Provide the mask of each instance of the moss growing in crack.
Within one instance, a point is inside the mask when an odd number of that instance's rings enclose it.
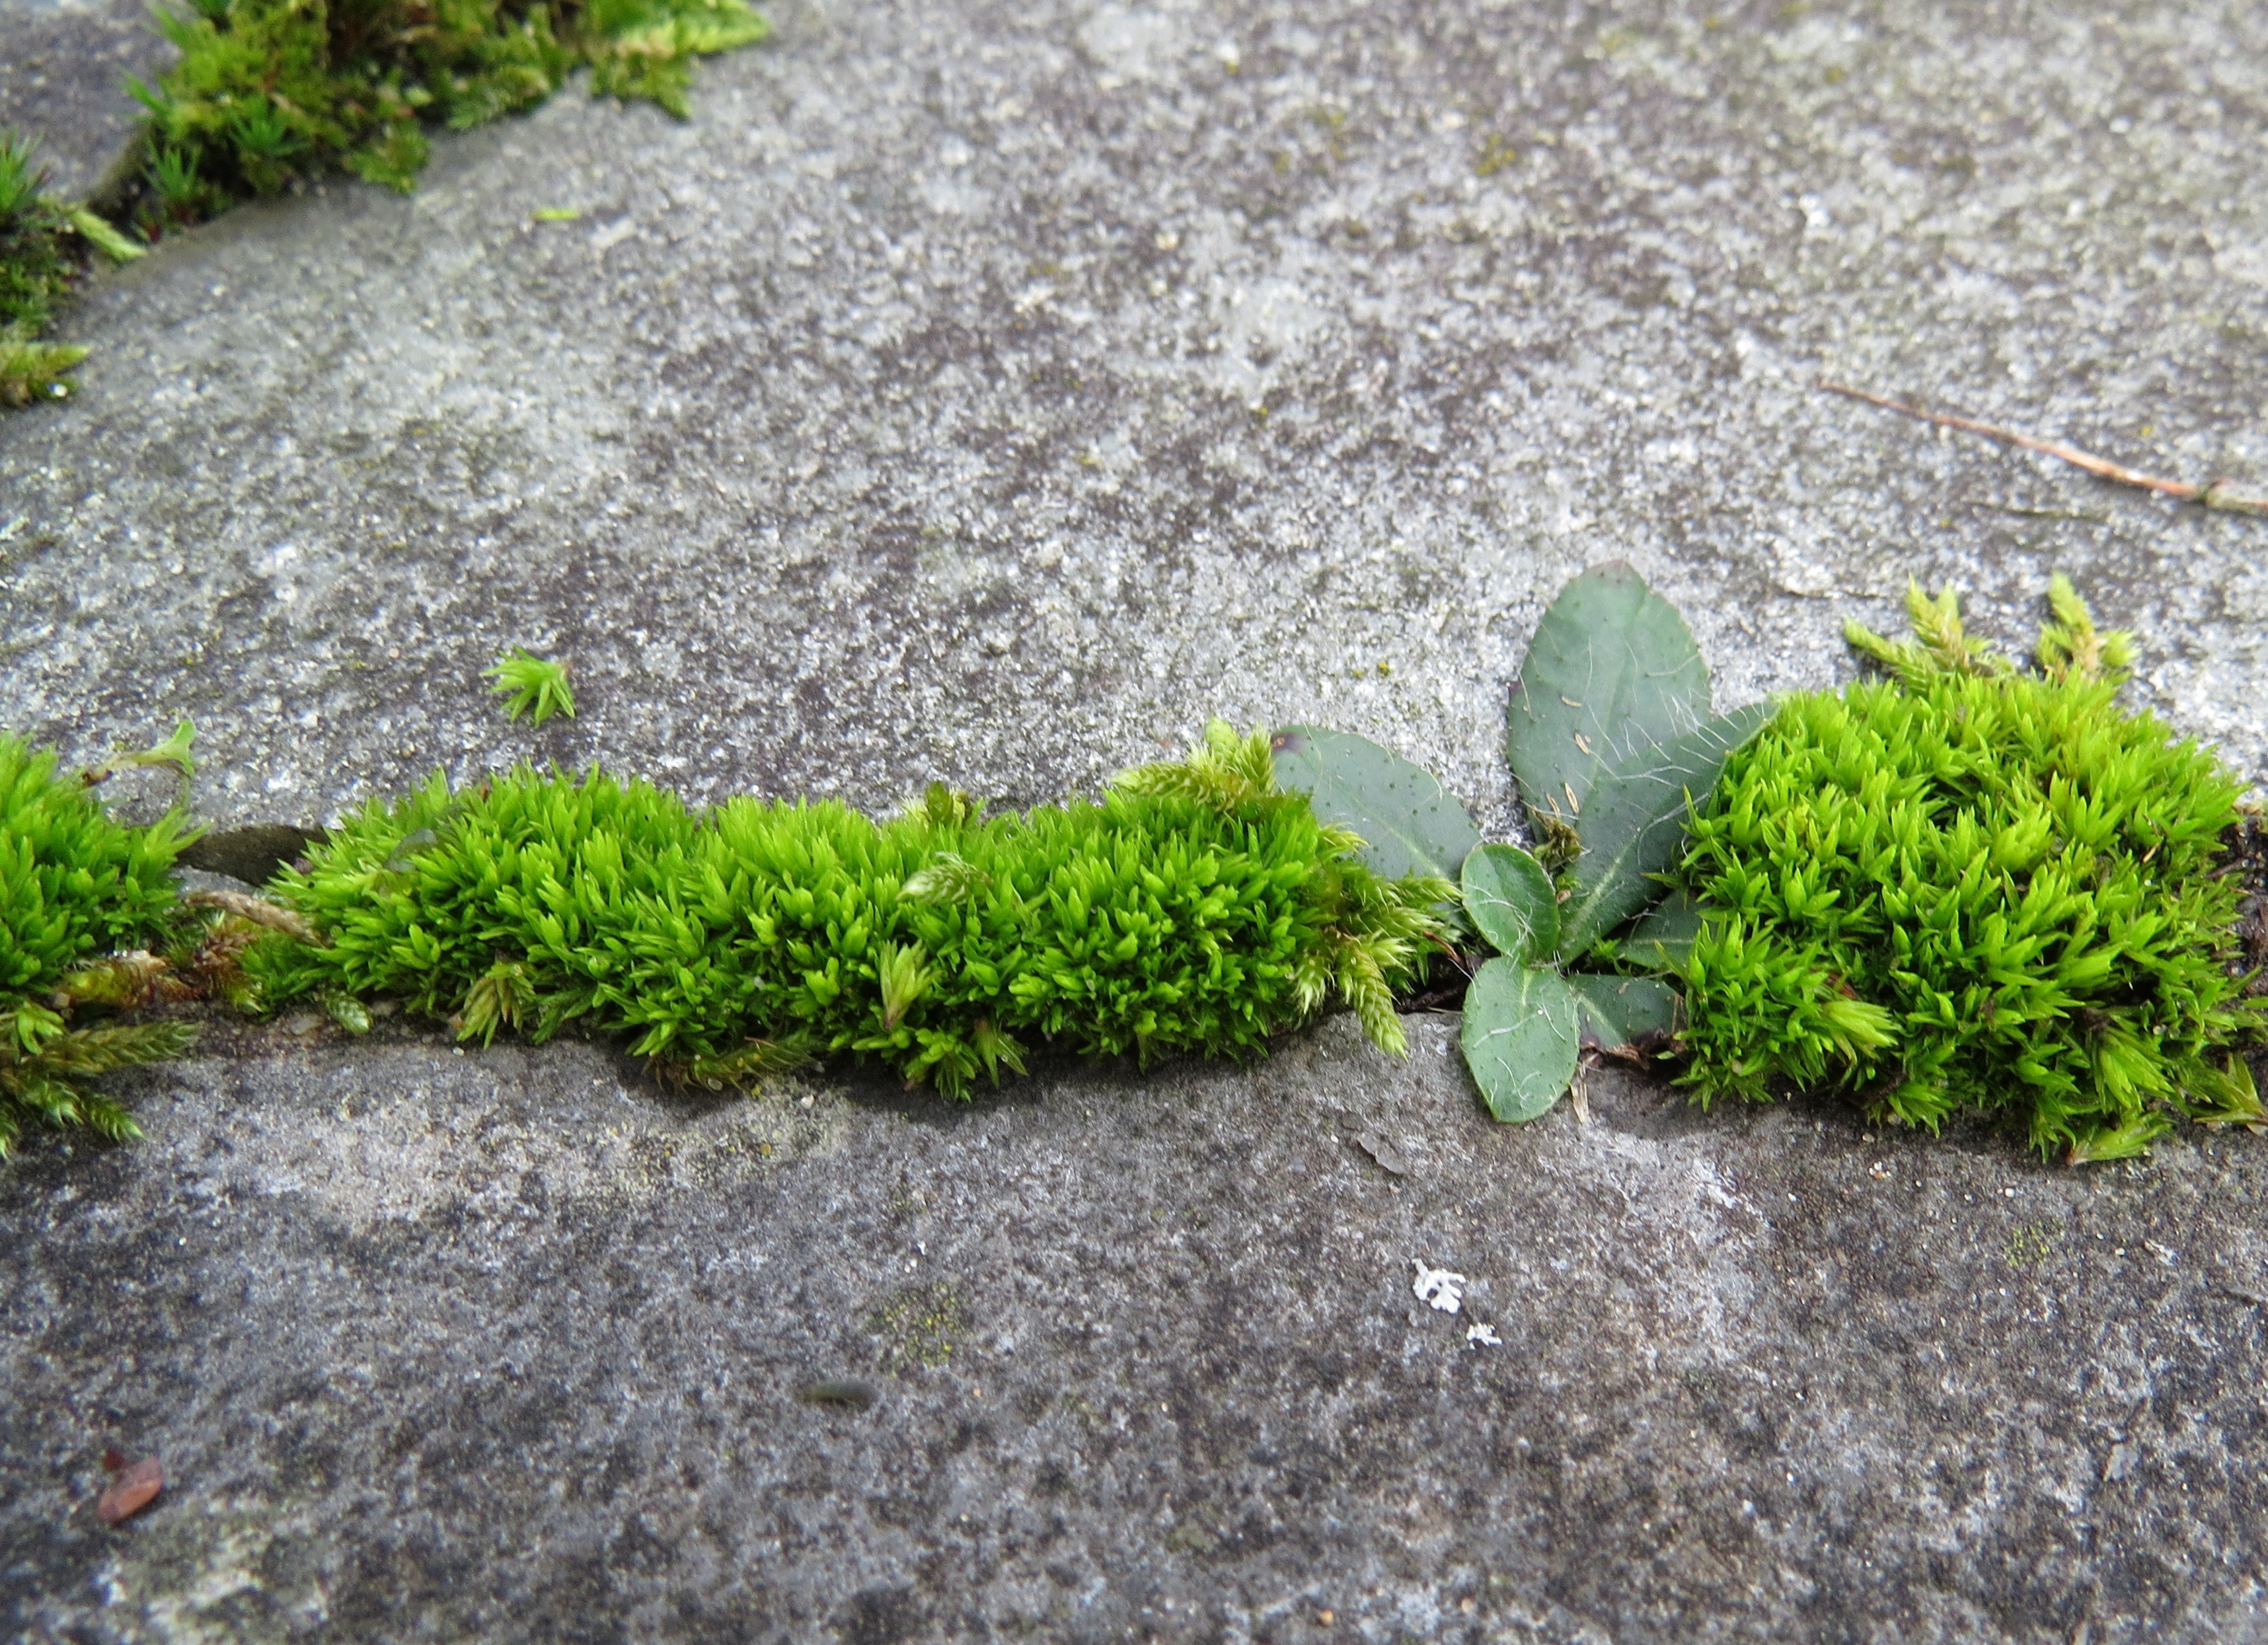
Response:
[[[429,126],[461,129],[542,103],[578,68],[588,67],[594,94],[652,100],[681,119],[688,114],[692,59],[763,40],[769,26],[743,0],[188,0],[185,10],[159,10],[158,26],[180,55],[155,86],[129,83],[144,110],[148,158],[140,177],[114,202],[147,239],[212,216],[239,199],[276,193],[298,179],[342,170],[406,193],[427,159]],[[142,249],[102,217],[48,198],[29,143],[0,129],[0,409],[69,394],[70,372],[88,351],[47,337],[53,313],[93,251],[122,261]]]
[[[2132,650],[2126,635],[2101,632],[2059,576],[2034,672],[1994,654],[1964,633],[1952,595],[1908,594],[1918,640],[1895,643],[1851,624],[1847,637],[1888,676],[1787,699],[1763,735],[1733,757],[1693,828],[1679,878],[1702,899],[1703,924],[1686,963],[1688,1083],[1702,1098],[1766,1098],[1783,1084],[1837,1086],[1859,1095],[1875,1115],[1933,1129],[1957,1110],[2013,1112],[2039,1149],[2080,1161],[2134,1155],[2177,1118],[2257,1120],[2263,1114],[2248,1071],[2228,1048],[2259,1030],[2261,1001],[2247,999],[2235,929],[2242,886],[2228,859],[2241,785],[2211,756],[2148,714],[2124,714],[2114,699]]]
[[[438,776],[422,793],[351,816],[275,890],[319,930],[320,945],[275,936],[247,947],[237,962],[269,1004],[312,995],[395,995],[482,1041],[506,1029],[542,1040],[571,1023],[621,1037],[676,1075],[721,1087],[824,1055],[853,1055],[957,1097],[978,1076],[1022,1071],[1027,1051],[1043,1042],[1081,1054],[1248,1057],[1340,995],[1381,1046],[1405,1049],[1392,995],[1412,981],[1448,885],[1429,877],[1386,881],[1359,863],[1354,836],[1318,822],[1306,795],[1277,789],[1266,738],[1238,738],[1218,723],[1189,760],[1130,772],[1101,799],[996,818],[939,785],[908,812],[879,823],[838,804],[734,800],[703,814],[644,782],[517,772],[453,793]]]
[[[191,1035],[181,1024],[83,1021],[82,1011],[99,1017],[144,1004],[165,967],[139,948],[166,941],[178,916],[178,898],[170,872],[183,841],[173,816],[144,829],[122,826],[106,814],[81,779],[57,776],[53,755],[36,753],[18,739],[0,735],[0,1156],[5,1156],[26,1126],[84,1127],[115,1140],[136,1134],[125,1111],[87,1084],[88,1077],[123,1066],[164,1060],[186,1050]]]
[[[595,93],[652,100],[681,118],[688,113],[692,58],[762,40],[768,25],[740,0],[191,0],[188,10],[162,13],[159,26],[181,55],[158,85],[133,88],[151,117],[152,222],[195,219],[229,198],[275,193],[295,178],[341,169],[398,189],[409,189],[427,158],[427,126],[463,129],[545,101],[577,67],[589,66]]]
[[[94,251],[122,261],[140,253],[111,225],[88,210],[69,209],[44,193],[47,178],[32,143],[0,127],[0,408],[18,408],[37,400],[63,397],[70,392],[69,374],[88,350],[44,339],[53,315]]]

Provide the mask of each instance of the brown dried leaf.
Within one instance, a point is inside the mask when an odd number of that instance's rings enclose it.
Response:
[[[1410,1175],[1410,1166],[1401,1149],[1389,1138],[1374,1130],[1366,1130],[1353,1136],[1351,1141],[1373,1159],[1380,1167],[1394,1176]]]
[[[163,1487],[164,1477],[160,1461],[153,1455],[117,1469],[96,1505],[96,1515],[105,1524],[116,1525],[139,1512],[156,1498]],[[114,1453],[105,1453],[107,1465]]]

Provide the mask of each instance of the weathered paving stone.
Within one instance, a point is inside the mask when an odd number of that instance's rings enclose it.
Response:
[[[36,1152],[0,1182],[17,1268],[7,1298],[5,1570],[16,1627],[54,1638],[879,1639],[1959,1639],[2250,1635],[2263,1526],[2263,1149],[2246,1137],[2169,1147],[2149,1167],[2080,1173],[2019,1164],[1994,1140],[1868,1137],[1842,1115],[1803,1108],[1705,1118],[1646,1082],[1594,1077],[1588,1126],[1566,1111],[1521,1130],[1481,1117],[1454,1055],[1454,1017],[1429,1017],[1397,1065],[1338,1019],[1249,1073],[1057,1070],[968,1112],[853,1086],[687,1106],[587,1048],[458,1055],[417,1042],[257,1046],[142,1083],[147,1142],[120,1154]],[[172,1494],[122,1532],[92,1522],[99,1450],[111,1443],[162,1453]],[[799,1403],[812,1380],[851,1377],[880,1390],[867,1410]],[[1412,1296],[1416,1261],[1469,1280],[1454,1317]],[[1389,1177],[1353,1137],[1391,1136],[1410,1169]]]
[[[690,123],[566,94],[532,117],[444,143],[414,199],[342,184],[232,214],[96,283],[64,330],[95,349],[77,400],[0,421],[0,721],[84,757],[196,720],[206,817],[306,822],[446,767],[600,760],[711,796],[809,791],[884,808],[937,776],[1017,803],[1073,793],[1191,736],[1206,715],[1360,731],[1428,763],[1501,837],[1503,693],[1544,599],[1583,564],[1624,555],[1690,613],[1727,703],[1842,678],[1841,616],[1888,626],[1907,576],[1962,584],[1981,628],[2020,643],[2054,568],[2142,638],[2135,697],[2261,779],[2268,535],[1815,393],[1823,373],[2054,433],[2157,472],[2268,482],[2260,355],[2268,334],[2268,16],[2256,8],[1458,7],[1373,5],[800,7],[770,47],[704,64]],[[2262,1142],[2193,1132],[2138,1167],[2049,1171],[1992,1135],[1892,1140],[1828,1107],[1703,1116],[1643,1082],[1594,1081],[1592,1120],[1494,1128],[1462,1083],[1443,1017],[1394,1066],[1329,1023],[1251,1071],[1055,1069],[967,1112],[837,1081],[788,1082],[747,1103],[685,1105],[591,1048],[458,1054],[390,1025],[370,1045],[254,1033],[132,1086],[149,1138],[115,1153],[34,1144],[0,1175],[0,1224],[18,1266],[0,1311],[0,1591],[12,1632],[50,1639],[2117,1640],[2262,1634]],[[512,643],[567,657],[584,712],[532,734],[497,716],[477,670]],[[105,1445],[164,1455],[167,1493],[120,1531],[91,1514]],[[1454,1318],[1410,1294],[1418,1260],[1472,1281]],[[879,1388],[869,1409],[796,1399],[828,1377]]]
[[[40,158],[48,170],[50,192],[74,202],[94,192],[127,158],[136,139],[141,110],[123,88],[129,77],[153,84],[177,55],[151,24],[151,8],[141,0],[0,0],[0,125],[38,142]]]

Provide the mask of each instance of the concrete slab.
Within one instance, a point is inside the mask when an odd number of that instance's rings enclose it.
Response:
[[[33,1639],[927,1640],[1506,1640],[2246,1638],[2260,1627],[2263,1230],[2268,1154],[2249,1138],[2176,1145],[2148,1167],[2081,1173],[2024,1165],[1992,1138],[1875,1138],[1823,1110],[1700,1116],[1644,1081],[1595,1078],[1592,1115],[1501,1128],[1478,1113],[1454,1053],[1454,1017],[1429,1017],[1406,1065],[1383,1059],[1341,1018],[1249,1073],[1051,1070],[976,1110],[791,1083],[748,1102],[685,1107],[586,1048],[459,1055],[397,1038],[351,1047],[271,1034],[143,1084],[144,1145],[96,1157],[38,1151],[0,1181],[18,1274],[3,1304],[10,1390],[0,1435],[12,1479],[0,1526],[12,1624]],[[91,1515],[105,1444],[164,1458],[169,1494],[118,1531]],[[1413,1296],[1417,1263],[1464,1276],[1454,1315]],[[879,1392],[870,1409],[799,1400],[814,1382],[849,1377]],[[1383,1171],[1357,1136],[1388,1139],[1407,1174]]]
[[[703,65],[691,123],[565,95],[530,118],[445,143],[415,199],[345,184],[232,214],[98,282],[66,329],[95,349],[79,398],[0,422],[0,721],[84,754],[195,717],[212,819],[306,821],[445,766],[602,760],[711,797],[749,789],[888,805],[935,776],[1016,802],[1057,797],[1189,738],[1207,714],[1359,731],[1429,764],[1501,836],[1503,694],[1543,601],[1583,564],[1624,555],[1689,613],[1727,702],[1842,678],[1841,616],[1888,625],[1907,576],[1961,584],[1981,627],[2021,644],[2054,568],[2143,638],[2138,698],[2263,776],[2263,532],[1816,394],[1821,373],[1934,400],[2185,476],[2267,479],[2268,211],[2255,184],[2268,102],[2268,20],[2251,9],[1495,8],[1344,4],[798,7],[771,47]],[[955,1638],[2203,1639],[2260,1632],[2258,1144],[2184,1137],[2140,1171],[2043,1172],[1999,1139],[1891,1146],[1825,1110],[1702,1120],[1651,1086],[1600,1091],[1596,1124],[1491,1128],[1426,1022],[1396,1071],[1329,1025],[1252,1073],[1054,1071],[975,1113],[894,1109],[852,1081],[682,1111],[597,1054],[245,1044],[141,1086],[146,1143],[93,1158],[34,1148],[0,1180],[0,1215],[27,1276],[7,1300],[4,1589],[33,1637]],[[497,717],[477,671],[510,643],[566,657],[585,711],[532,734]],[[177,1485],[123,1532],[87,1520],[109,1443],[163,1450]],[[1464,1272],[1498,1349],[1409,1295],[1413,1260]],[[944,1366],[893,1370],[886,1345],[925,1311],[965,1321]],[[847,1373],[883,1390],[865,1413],[795,1403],[805,1380]],[[1397,1124],[1402,1180],[1344,1135]]]

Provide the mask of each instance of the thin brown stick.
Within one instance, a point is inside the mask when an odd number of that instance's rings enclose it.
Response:
[[[2227,480],[2216,480],[2202,487],[2144,474],[2062,442],[2039,438],[1966,417],[1937,412],[1822,378],[1819,388],[1936,425],[1972,433],[2002,443],[2053,457],[2097,476],[2123,485],[2149,490],[2205,507],[2268,518],[2268,498],[2248,496],[2229,490]]]
[[[303,914],[257,896],[225,890],[193,890],[184,893],[181,900],[186,906],[217,908],[224,912],[306,941],[319,942],[319,935]]]

